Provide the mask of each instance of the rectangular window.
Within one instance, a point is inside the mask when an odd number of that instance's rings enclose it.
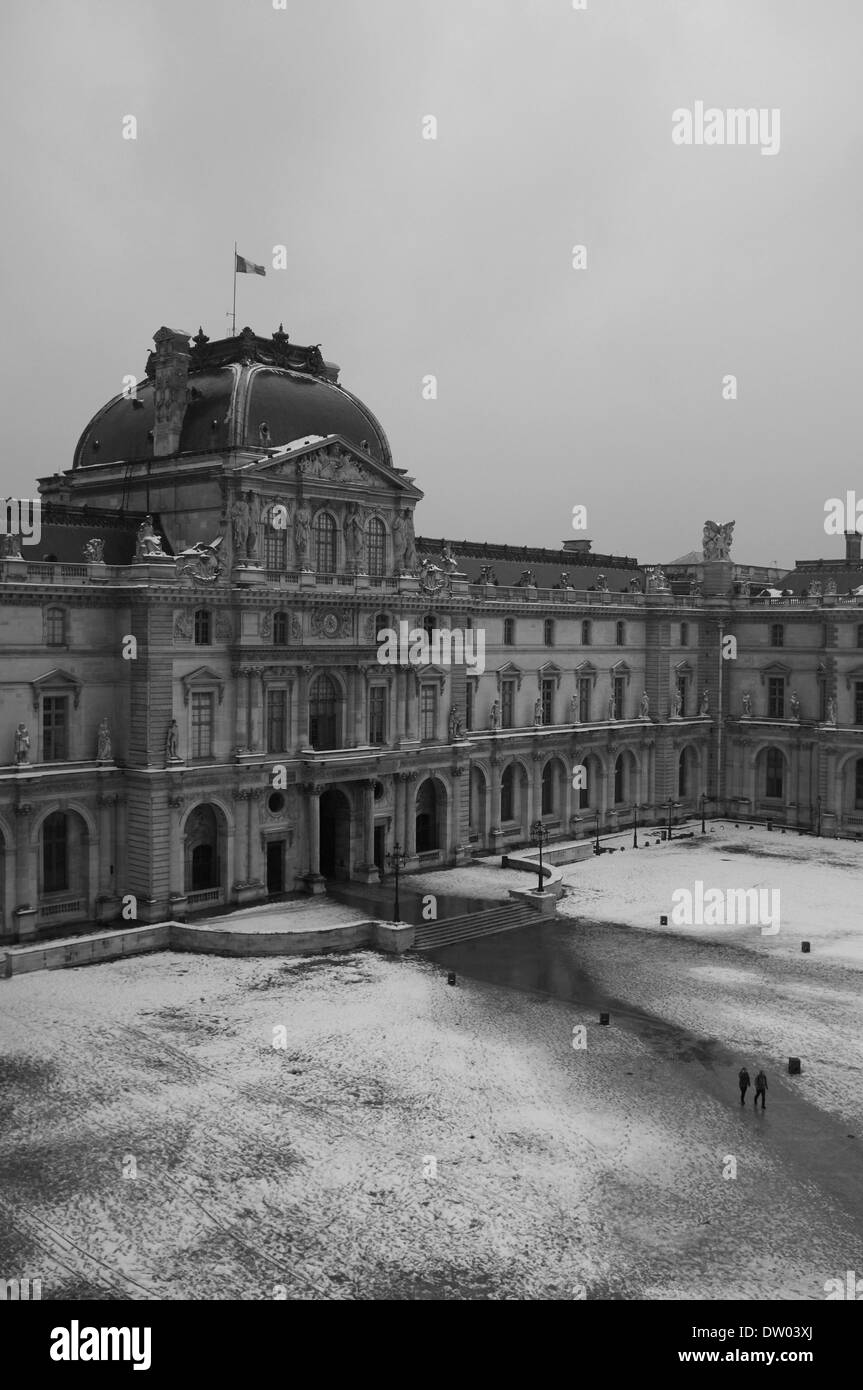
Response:
[[[422,740],[434,740],[437,735],[437,700],[438,692],[436,686],[429,684],[424,684],[421,688],[420,711],[420,735]]]
[[[591,716],[591,681],[590,677],[581,677],[578,681],[579,711],[579,719],[581,723],[586,723],[590,722]]]
[[[68,874],[67,817],[61,813],[54,813],[47,818],[44,824],[42,839],[43,843],[43,892],[48,893],[63,892],[68,891],[69,883]]]
[[[855,682],[855,718],[854,722],[858,725],[863,724],[863,682]]]
[[[551,678],[543,678],[541,688],[541,697],[542,719],[543,724],[550,725],[554,723],[554,704],[555,680]]]
[[[209,693],[192,692],[192,759],[212,757],[213,696]]]
[[[768,677],[768,718],[783,719],[784,717],[785,681],[783,677]]]
[[[370,688],[369,695],[369,743],[373,745],[383,745],[386,741],[386,709],[388,689],[385,685],[375,685]]]
[[[514,727],[515,701],[516,681],[511,679],[506,679],[501,682],[501,727],[506,728]]]
[[[267,751],[271,753],[282,753],[288,751],[288,692],[284,689],[275,689],[267,691]]]
[[[68,756],[68,697],[63,696],[57,697],[45,696],[43,700],[42,715],[42,760],[48,762],[66,760]]]
[[[766,763],[765,795],[769,798],[781,799],[783,795],[783,784],[784,762],[781,752],[776,748],[767,750]]]
[[[782,647],[784,644],[784,629],[782,624],[772,624],[770,630],[770,645],[773,647]]]
[[[827,712],[827,685],[825,680],[819,679],[819,722],[823,723],[826,722]]]
[[[625,687],[626,683],[624,677],[615,677],[613,681],[613,686],[615,709],[615,717],[619,720],[625,718]]]

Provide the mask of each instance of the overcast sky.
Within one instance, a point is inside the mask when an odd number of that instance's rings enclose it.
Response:
[[[162,324],[219,338],[229,332],[233,248],[268,267],[267,277],[239,276],[237,324],[268,336],[282,321],[295,342],[317,343],[382,421],[395,455],[426,493],[416,515],[421,534],[556,546],[571,535],[572,506],[586,504],[593,548],[657,561],[700,547],[703,520],[737,520],[732,558],[758,564],[845,553],[823,530],[825,499],[863,485],[860,466],[861,91],[861,0],[593,0],[582,13],[568,0],[288,0],[285,12],[268,0],[2,0],[5,243],[3,256],[5,493],[32,496],[35,477],[69,468],[78,434],[129,372],[141,377],[153,334]],[[780,108],[780,149],[673,144],[671,113],[695,106]],[[572,269],[572,246],[587,245],[587,269]],[[288,246],[288,269],[270,269],[277,244]],[[737,375],[738,400],[723,400],[724,375]],[[424,375],[438,377],[438,399],[422,399]],[[137,140],[122,139],[123,116],[137,117]],[[424,116],[436,116],[438,139],[422,139]]]

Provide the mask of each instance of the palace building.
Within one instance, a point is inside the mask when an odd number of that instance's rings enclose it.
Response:
[[[162,327],[135,391],[112,399],[83,430],[70,470],[40,479],[41,535],[35,544],[0,535],[0,938],[8,943],[118,919],[131,898],[138,923],[173,919],[303,889],[324,892],[328,878],[373,882],[397,842],[411,868],[452,865],[528,843],[538,820],[557,841],[708,811],[828,835],[863,834],[863,603],[825,579],[827,561],[785,595],[746,593],[729,558],[701,557],[690,593],[677,593],[661,570],[574,540],[549,549],[416,538],[413,515],[424,494],[392,455],[383,427],[315,347],[295,346],[281,329],[266,339],[249,330],[217,343]],[[380,662],[378,633],[403,623],[413,631],[482,639],[483,662],[468,662],[464,640],[451,640],[439,661]],[[845,573],[859,566],[859,538],[849,537]]]

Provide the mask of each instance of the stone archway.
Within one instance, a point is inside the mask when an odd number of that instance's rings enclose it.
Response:
[[[219,808],[210,803],[201,803],[192,809],[184,824],[184,882],[186,894],[217,894],[223,891],[227,857],[226,848],[226,826],[224,817]]]
[[[319,872],[324,878],[347,879],[351,878],[351,807],[346,795],[339,787],[328,787],[320,796],[320,839]]]
[[[416,854],[422,854],[445,850],[446,830],[446,790],[438,778],[430,777],[425,779],[418,789],[416,797]]]

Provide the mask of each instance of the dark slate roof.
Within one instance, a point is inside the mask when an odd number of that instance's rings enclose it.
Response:
[[[843,595],[863,586],[863,562],[855,566],[849,566],[845,560],[835,563],[828,561],[816,565],[809,561],[807,567],[793,570],[777,581],[775,587],[789,590],[795,595],[802,594],[811,584],[814,579],[821,583],[823,593],[828,580],[835,580],[838,594]]]
[[[278,344],[245,330],[239,336],[192,348],[187,385],[188,401],[180,435],[179,454],[215,452],[237,447],[270,448],[312,435],[341,435],[351,444],[392,468],[392,456],[384,431],[370,409],[337,382],[338,367],[324,362],[317,349]],[[135,400],[119,394],[96,414],[81,435],[74,454],[73,468],[99,462],[134,461],[153,459],[155,368],[151,353],[145,378],[137,383]]]
[[[43,560],[53,556],[58,562],[69,564],[84,563],[83,548],[88,539],[99,538],[104,541],[103,560],[110,565],[129,565],[135,557],[137,529],[145,519],[143,513],[122,512],[92,507],[75,507],[51,503],[43,503],[41,517],[41,537],[38,545],[22,545],[21,554],[27,560]],[[153,514],[154,531],[163,536],[158,516]],[[163,537],[164,553],[171,553],[167,540]]]
[[[500,585],[516,585],[526,569],[532,570],[538,587],[554,588],[559,582],[562,571],[568,573],[571,586],[576,589],[594,588],[597,575],[604,574],[610,591],[629,591],[629,581],[636,577],[644,587],[644,577],[635,558],[553,549],[522,547],[464,540],[446,542],[457,562],[459,571],[466,574],[470,582],[479,582],[481,567],[490,564]],[[441,554],[444,539],[417,537],[418,553],[433,559]]]

